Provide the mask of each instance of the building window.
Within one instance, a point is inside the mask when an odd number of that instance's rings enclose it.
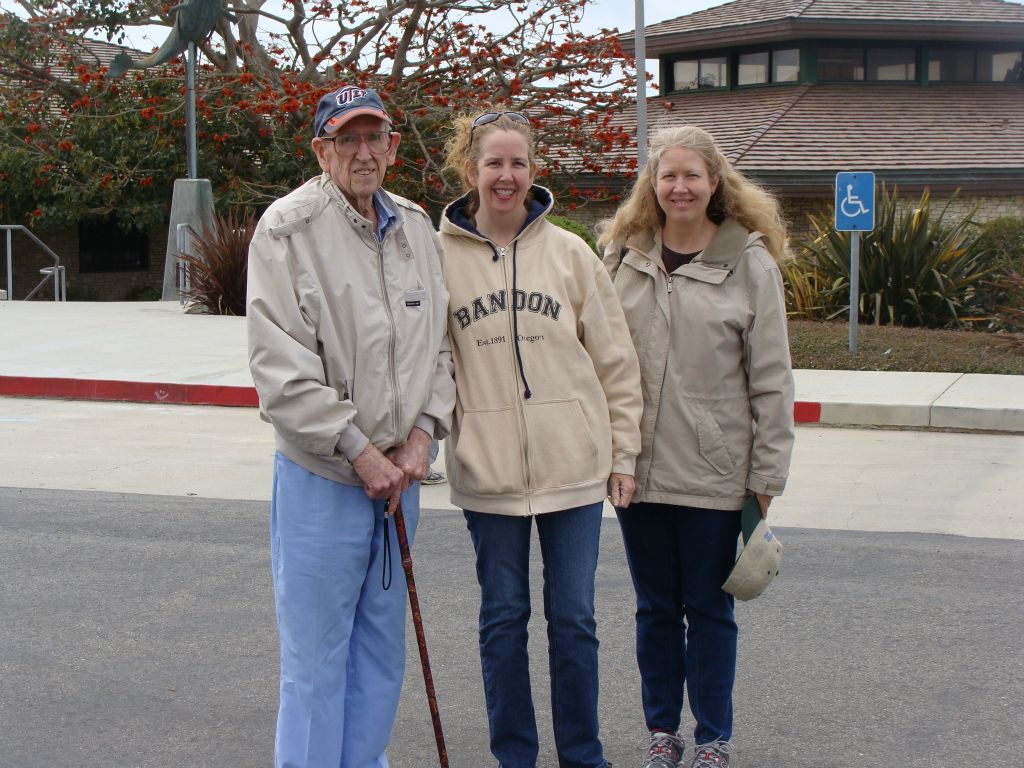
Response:
[[[874,81],[911,81],[916,80],[916,49],[870,49],[866,50],[867,72],[867,79]]]
[[[737,60],[737,85],[749,85],[786,82],[795,82],[799,80],[799,49],[786,49],[782,50],[740,54]]]
[[[824,81],[912,81],[916,79],[916,69],[917,49],[876,48],[824,47],[818,49],[818,79]]]
[[[769,82],[769,74],[770,52],[760,52],[758,53],[742,54],[738,57],[737,80],[737,85],[746,85],[761,84]]]
[[[860,48],[832,47],[823,47],[818,49],[817,64],[817,75],[819,80],[826,81],[860,81],[865,79],[864,58],[864,49]]]
[[[1024,82],[1022,75],[1022,51],[1005,51],[999,52],[979,51],[977,60],[978,68],[978,80],[989,82]]]
[[[673,82],[675,90],[686,90],[702,88],[713,88],[724,87],[728,84],[727,77],[727,59],[723,56],[673,62]]]
[[[974,50],[954,49],[932,49],[929,53],[928,75],[929,81],[940,82],[961,82],[975,80],[975,54]]]
[[[100,272],[149,271],[149,239],[146,233],[135,230],[125,232],[118,224],[115,213],[105,217],[81,220],[78,227],[80,272]]]
[[[773,51],[772,56],[772,82],[795,82],[799,81],[800,73],[800,53],[799,49],[787,49]]]

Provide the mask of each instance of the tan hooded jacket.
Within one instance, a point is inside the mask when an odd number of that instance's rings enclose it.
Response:
[[[398,218],[379,243],[369,221],[356,212],[325,173],[273,203],[261,218],[250,246],[248,273],[248,332],[250,369],[260,398],[261,416],[275,427],[277,450],[312,473],[350,485],[362,485],[351,464],[371,441],[382,452],[404,442],[415,425],[440,439],[448,433],[455,394],[446,324],[448,294],[443,285],[440,248],[428,215],[414,203],[385,192]]]
[[[637,462],[635,500],[723,510],[740,510],[748,490],[772,496],[784,492],[794,439],[793,407],[794,395],[781,273],[759,234],[749,232],[733,220],[724,221],[709,246],[691,262],[667,275],[662,263],[660,234],[635,237],[624,246],[613,244],[606,249],[604,260],[620,298],[640,362],[644,401],[641,454]]]
[[[632,474],[640,443],[639,423],[642,409],[639,371],[623,315],[613,288],[600,260],[580,238],[549,223],[545,217],[553,204],[549,191],[534,185],[534,200],[527,223],[510,246],[499,249],[477,232],[464,214],[465,198],[450,204],[441,220],[441,239],[445,252],[445,274],[450,297],[448,322],[455,366],[458,397],[446,462],[453,503],[476,512],[522,515],[545,513],[599,502],[605,499],[610,472]]]

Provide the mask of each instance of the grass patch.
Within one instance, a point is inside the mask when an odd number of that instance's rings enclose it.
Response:
[[[1024,352],[1000,341],[996,335],[981,332],[864,325],[858,326],[858,353],[852,356],[848,349],[849,325],[845,322],[818,322],[803,320],[789,320],[790,348],[794,368],[828,370],[857,370],[978,373],[1024,375]]]

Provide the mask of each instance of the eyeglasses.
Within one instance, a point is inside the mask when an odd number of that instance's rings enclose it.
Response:
[[[507,111],[503,112],[490,112],[481,115],[474,120],[471,127],[471,137],[473,131],[479,127],[489,124],[498,120],[500,117],[505,116],[510,120],[514,122],[529,125],[529,119],[521,113],[512,111]]]
[[[331,137],[321,136],[321,140],[333,142],[338,153],[345,156],[354,155],[364,141],[372,154],[384,154],[390,149],[392,132],[386,131],[378,131],[364,134],[352,133],[341,133]]]

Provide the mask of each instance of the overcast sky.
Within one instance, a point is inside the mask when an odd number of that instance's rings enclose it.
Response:
[[[590,32],[602,28],[617,28],[621,31],[629,31],[634,29],[635,0],[593,0],[585,11],[584,25]],[[722,0],[645,0],[644,7],[645,24],[649,25],[665,20],[682,16],[711,7],[724,4]]]
[[[602,28],[616,28],[623,32],[635,29],[636,0],[591,0],[585,10],[582,27],[585,32],[594,32]],[[644,21],[647,26],[669,19],[676,18],[701,10],[726,4],[730,0],[644,0]],[[142,50],[148,50],[159,45],[166,34],[166,28],[157,28],[151,31],[144,28],[129,29],[129,44],[133,44]],[[648,72],[657,72],[657,62],[652,60],[648,66]],[[1024,4],[1024,0],[1008,0],[1018,4]],[[882,3],[886,0],[871,0]]]

